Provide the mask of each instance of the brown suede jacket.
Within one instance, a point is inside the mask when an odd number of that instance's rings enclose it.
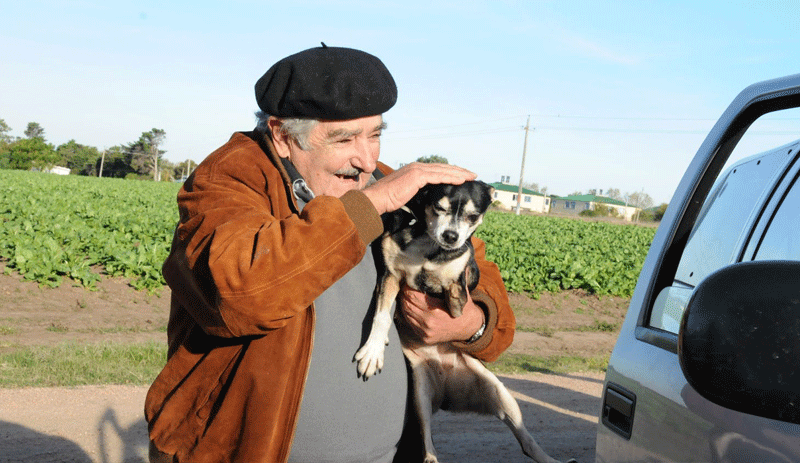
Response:
[[[148,391],[144,410],[152,442],[160,451],[177,457],[180,462],[286,462],[290,450],[312,349],[314,324],[314,299],[360,262],[370,243],[382,233],[381,219],[363,192],[351,191],[340,198],[319,196],[298,211],[286,173],[271,146],[271,140],[257,132],[237,133],[199,165],[178,194],[180,220],[163,273],[173,293],[168,331],[168,362]],[[475,238],[476,256],[482,276],[472,298],[488,313],[486,333],[472,344],[454,343],[482,360],[492,361],[512,343],[516,322],[497,266],[485,259],[485,244]],[[392,170],[380,164],[383,173]]]

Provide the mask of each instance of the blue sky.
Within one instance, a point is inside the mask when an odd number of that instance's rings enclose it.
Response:
[[[476,172],[483,181],[494,182],[505,174],[518,182],[527,117],[532,118],[523,179],[548,187],[550,194],[566,195],[579,190],[617,188],[623,193],[645,191],[658,203],[667,202],[708,130],[735,96],[750,83],[800,72],[800,4],[790,1],[465,1],[225,1],[1,1],[0,116],[12,129],[12,135],[22,136],[28,122],[39,122],[49,142],[58,145],[72,140],[101,149],[137,140],[140,134],[153,128],[166,130],[165,155],[170,161],[201,160],[238,130],[250,130],[254,124],[254,83],[276,60],[324,41],[327,45],[360,48],[381,58],[393,74],[400,90],[398,104],[384,115],[389,127],[383,138],[382,160],[393,167],[434,153]],[[748,155],[800,138],[800,114],[791,111],[758,121],[735,155]]]

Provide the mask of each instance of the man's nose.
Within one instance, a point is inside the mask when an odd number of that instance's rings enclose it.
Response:
[[[379,148],[376,149],[368,140],[359,140],[355,145],[355,149],[356,151],[353,157],[353,166],[360,169],[365,172],[373,172],[376,168],[379,155]]]

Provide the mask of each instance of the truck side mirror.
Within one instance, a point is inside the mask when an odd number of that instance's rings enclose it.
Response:
[[[800,424],[800,261],[757,261],[730,265],[710,275],[698,285],[689,301],[681,322],[678,338],[678,353],[681,367],[689,384],[708,400],[727,408],[758,416]]]

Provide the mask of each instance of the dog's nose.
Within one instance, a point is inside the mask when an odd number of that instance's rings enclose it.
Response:
[[[453,231],[450,230],[443,232],[442,237],[443,241],[448,244],[452,244],[456,242],[458,238],[458,234]]]

